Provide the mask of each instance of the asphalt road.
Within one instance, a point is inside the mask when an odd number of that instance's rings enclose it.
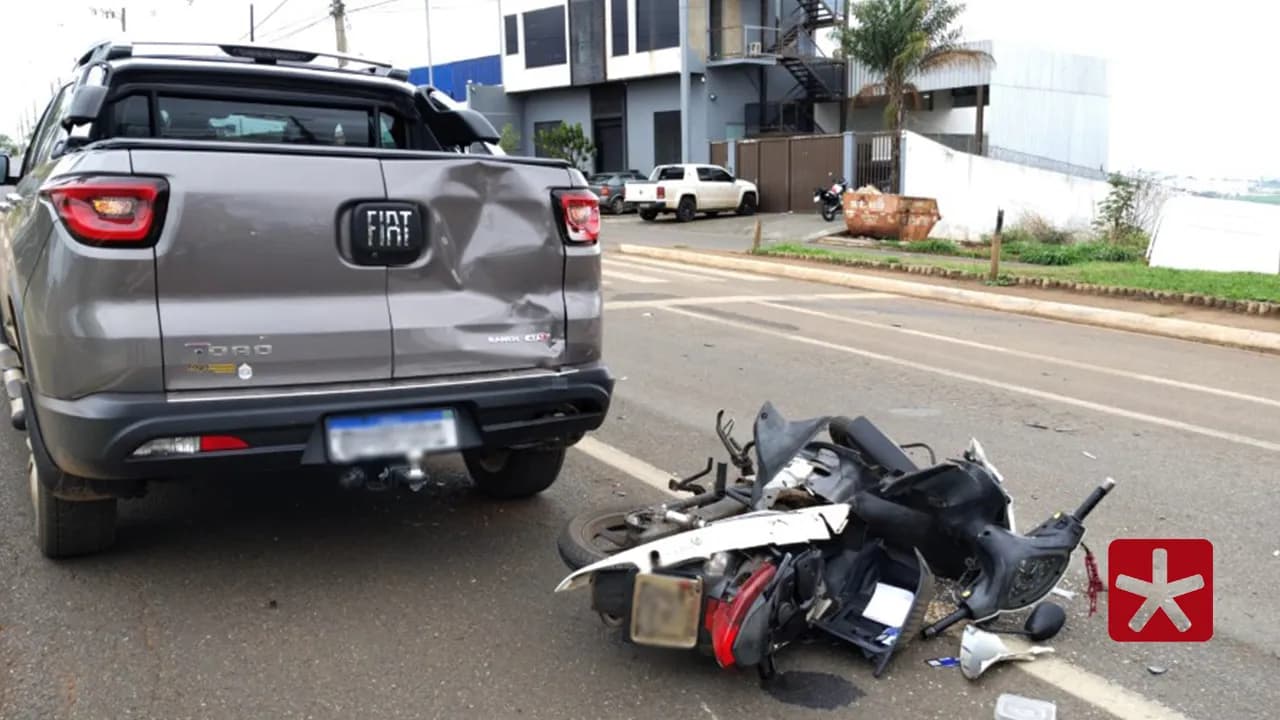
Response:
[[[456,459],[435,462],[433,483],[420,493],[347,493],[314,479],[234,477],[192,485],[157,487],[147,498],[122,504],[119,545],[108,554],[62,563],[45,562],[32,548],[21,436],[0,436],[0,718],[856,718],[989,718],[1002,691],[1053,700],[1061,718],[1261,717],[1278,704],[1280,515],[1271,499],[1280,440],[1280,374],[1274,357],[886,296],[643,262],[606,253],[607,358],[621,381],[607,426],[571,454],[561,482],[536,500],[498,505],[473,495]],[[823,642],[789,648],[779,660],[787,683],[767,693],[749,676],[720,671],[709,658],[623,646],[590,612],[585,595],[550,592],[566,572],[553,548],[556,534],[572,513],[604,504],[635,504],[663,497],[643,479],[654,471],[693,471],[718,450],[712,423],[720,407],[737,416],[742,429],[766,399],[791,418],[836,413],[868,415],[899,441],[925,440],[944,454],[956,454],[976,434],[1009,480],[1023,526],[1076,503],[1101,477],[1114,476],[1120,486],[1091,518],[1089,539],[1106,571],[1105,543],[1119,537],[1209,537],[1215,545],[1216,628],[1205,644],[1120,645],[1106,636],[1106,597],[1091,618],[1083,594],[1065,603],[1070,619],[1048,659],[995,669],[973,684],[953,669],[931,669],[923,660],[958,653],[954,636],[912,645],[876,680],[867,662],[846,648]],[[1077,556],[1065,586],[1083,590],[1083,565]]]

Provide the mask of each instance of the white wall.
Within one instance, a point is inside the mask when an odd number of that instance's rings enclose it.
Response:
[[[942,218],[930,234],[935,237],[946,237],[958,240],[977,240],[983,234],[993,231],[998,209],[1004,208],[1006,226],[1016,223],[1024,212],[1034,212],[1056,225],[1071,229],[1085,229],[1091,224],[1097,204],[1105,198],[1109,190],[1108,183],[953,151],[924,137],[908,132],[903,141],[904,164],[903,179],[905,195],[935,198]]]
[[[1245,271],[1280,274],[1280,206],[1177,194],[1166,201],[1151,245],[1150,262],[1151,266],[1220,271]]]
[[[501,50],[503,83],[507,92],[517,92],[556,87],[566,87],[571,85],[571,72],[568,60],[568,14],[565,0],[501,0],[499,17],[497,23],[499,33],[504,33],[503,16],[516,14],[519,43],[519,53],[507,56],[505,47]],[[565,8],[564,18],[566,45],[566,62],[558,65],[534,68],[525,68],[525,53],[527,45],[525,40],[522,13],[557,6]]]
[[[666,74],[678,73],[680,69],[680,48],[676,47],[635,53],[636,43],[636,0],[627,0],[628,26],[628,49],[632,51],[628,54],[613,56],[612,17],[613,9],[611,0],[605,0],[606,71],[609,81]]]

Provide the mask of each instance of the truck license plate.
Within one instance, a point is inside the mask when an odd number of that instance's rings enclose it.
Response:
[[[428,453],[451,451],[458,447],[457,421],[453,409],[441,409],[330,418],[325,425],[330,460],[337,463],[348,463],[376,458],[403,457],[416,452]]]
[[[701,578],[687,578],[640,572],[635,579],[632,608],[631,627],[631,639],[638,644],[671,648],[694,648],[698,639],[698,625],[701,613],[703,591]]]

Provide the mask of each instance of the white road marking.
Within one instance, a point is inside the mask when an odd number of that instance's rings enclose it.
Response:
[[[601,272],[604,277],[617,279],[644,284],[661,284],[668,283],[668,280],[618,271],[602,268]]]
[[[800,307],[783,305],[768,300],[756,302],[764,306],[860,326],[867,327],[979,349],[1021,358],[1162,385],[1280,408],[1280,400],[1263,397],[1156,376],[1024,351],[923,331],[897,327],[887,324],[872,322]]]
[[[630,255],[625,255],[627,262],[653,267],[661,267],[685,271],[692,271],[696,269],[696,272],[731,279],[753,282],[775,282],[777,278],[770,276],[699,266],[686,265],[674,262]]]
[[[847,346],[728,319],[701,314],[667,305],[663,310],[692,318],[767,335],[794,342],[873,359],[938,375],[1097,412],[1156,425],[1274,452],[1280,452],[1280,443],[1160,417],[1094,402],[934,366],[894,356]]]
[[[1189,720],[1186,716],[1157,702],[1071,664],[1059,658],[1042,658],[1032,662],[1011,663],[1012,668],[1019,669],[1123,720]],[[674,496],[666,482],[671,476],[646,462],[610,445],[591,437],[586,437],[579,441],[574,447],[590,457],[652,487]],[[1014,649],[1022,649],[1027,646],[1014,638],[1007,638],[1006,642]]]
[[[680,306],[707,306],[724,304],[747,303],[761,300],[780,301],[823,299],[854,300],[877,299],[899,297],[891,294],[875,292],[850,292],[848,293],[811,294],[710,296],[669,298],[665,299],[605,302],[605,310]]]
[[[657,273],[661,275],[667,275],[694,280],[699,282],[722,283],[724,279],[707,274],[697,272],[656,267],[651,267],[605,258],[603,262],[605,267],[619,268],[625,271],[636,271]]]
[[[574,447],[596,460],[652,487],[670,493],[668,482],[673,476],[640,459],[628,454],[621,450],[588,436],[581,439]]]

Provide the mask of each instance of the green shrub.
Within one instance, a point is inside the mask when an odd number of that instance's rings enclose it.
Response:
[[[961,254],[960,249],[953,241],[945,239],[928,238],[923,240],[907,242],[903,248],[910,252],[940,255],[957,255]]]
[[[1040,243],[1031,243],[1022,248],[1018,256],[1019,261],[1032,264],[1051,266],[1061,266],[1070,265],[1085,261],[1085,253],[1081,251],[1082,245],[1052,245]]]
[[[1089,242],[1077,245],[1086,260],[1109,262],[1136,262],[1145,259],[1145,245],[1123,244],[1116,244],[1104,242]]]
[[[1056,226],[1039,214],[1029,212],[1023,215],[1015,229],[1028,235],[1035,241],[1045,244],[1058,245],[1070,244],[1074,239],[1072,233]]]

